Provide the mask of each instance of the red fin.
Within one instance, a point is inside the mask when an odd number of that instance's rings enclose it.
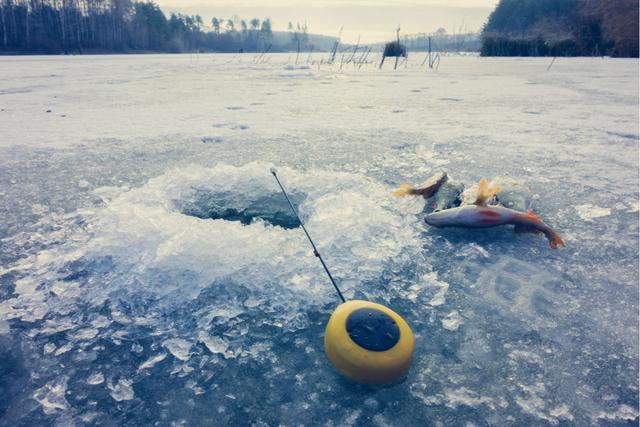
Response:
[[[479,213],[488,217],[491,217],[498,218],[501,216],[500,213],[490,210],[480,210]]]

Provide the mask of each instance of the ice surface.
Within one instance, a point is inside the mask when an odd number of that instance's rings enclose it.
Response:
[[[67,378],[63,376],[55,380],[48,383],[41,388],[35,391],[33,398],[40,403],[45,414],[49,415],[64,410],[68,409],[68,403],[65,398],[65,393],[67,389]]]
[[[450,331],[457,331],[460,326],[463,322],[463,319],[457,311],[453,311],[446,315],[446,316],[442,321],[442,327]]]
[[[132,384],[131,380],[123,379],[119,379],[117,383],[113,384],[109,383],[107,388],[110,390],[110,394],[113,399],[118,402],[128,400],[132,400],[134,397],[134,392],[131,386]]]
[[[185,361],[189,360],[190,356],[190,350],[192,346],[190,342],[183,339],[175,338],[177,339],[170,339],[163,342],[162,345],[169,350],[170,353],[176,358],[180,360]],[[149,363],[147,360],[142,366]]]
[[[0,425],[636,425],[638,410],[638,60],[559,58],[547,73],[547,59],[444,57],[437,73],[423,69],[417,54],[400,70],[378,70],[373,62],[358,69],[292,63],[288,55],[272,55],[268,63],[256,64],[252,55],[147,56],[3,57],[0,72],[0,390]],[[277,171],[346,296],[384,303],[404,316],[414,330],[416,345],[413,365],[405,381],[385,388],[354,385],[337,375],[324,356],[321,334],[338,300],[268,170]],[[395,198],[389,193],[403,182],[420,183],[442,168],[466,185],[499,176],[504,186],[524,185],[531,191],[534,211],[563,236],[568,247],[552,252],[540,236],[513,234],[507,227],[484,230],[429,229],[421,219],[426,204],[417,198]],[[514,198],[516,206],[531,202]]]
[[[90,375],[87,379],[87,384],[94,385],[102,384],[104,381],[104,376],[101,372],[97,372],[95,373]]]
[[[138,370],[153,368],[156,364],[160,362],[166,358],[166,353],[161,353],[154,356],[153,356],[144,362],[139,366]]]
[[[596,218],[605,217],[611,214],[611,208],[607,208],[595,206],[589,203],[581,205],[575,206],[576,211],[581,218],[585,220],[590,220]]]

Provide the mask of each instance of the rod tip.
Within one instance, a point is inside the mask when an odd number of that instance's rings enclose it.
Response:
[[[270,173],[275,176],[277,172],[278,171],[274,168],[276,167],[271,167],[270,169]]]

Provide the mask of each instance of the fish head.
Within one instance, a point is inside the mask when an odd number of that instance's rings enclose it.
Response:
[[[444,227],[454,225],[456,224],[456,216],[455,209],[446,209],[444,210],[435,211],[425,216],[424,220],[428,224],[435,227]]]

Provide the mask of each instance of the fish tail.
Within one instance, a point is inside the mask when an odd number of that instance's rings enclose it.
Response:
[[[479,182],[477,193],[477,196],[475,204],[479,205],[483,205],[501,191],[501,187],[499,185],[495,185],[489,186],[489,182],[483,177]]]
[[[488,182],[485,178],[481,178],[479,182],[478,191],[478,198],[482,198],[484,196],[488,193]]]
[[[392,193],[394,196],[399,197],[404,197],[408,195],[412,195],[415,194],[416,189],[412,186],[409,184],[401,184],[399,188],[393,192]]]
[[[526,220],[530,225],[533,221],[532,227],[537,229],[543,232],[549,241],[550,248],[555,249],[565,246],[564,242],[560,236],[550,227],[543,222],[542,219],[537,216],[531,212],[520,214],[520,218]]]
[[[549,245],[551,249],[556,249],[559,247],[563,247],[565,246],[564,242],[560,236],[552,229],[549,227],[545,233],[545,234],[549,241]]]
[[[499,185],[492,185],[489,189],[489,193],[491,197],[495,196],[496,195],[503,190],[501,188]]]

